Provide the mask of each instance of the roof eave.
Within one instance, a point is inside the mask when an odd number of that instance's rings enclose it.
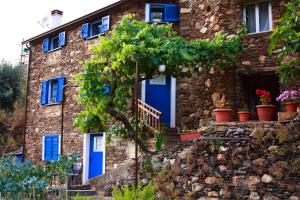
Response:
[[[59,30],[67,27],[77,23],[83,20],[94,16],[100,13],[108,10],[112,8],[120,5],[130,0],[121,0],[114,3],[100,9],[83,16],[71,21],[54,28],[38,35],[23,41],[22,44],[24,44],[38,39],[48,35]]]

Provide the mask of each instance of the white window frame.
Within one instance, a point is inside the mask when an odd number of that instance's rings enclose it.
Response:
[[[166,85],[166,75],[160,74],[159,76],[155,77],[152,79],[151,78],[149,83],[152,85]],[[162,82],[155,82],[155,79],[159,77],[163,76],[161,77],[163,77],[161,81]]]
[[[94,135],[94,139],[93,143],[94,143],[93,147],[93,151],[96,152],[103,152],[104,150],[104,142],[103,144],[104,139],[103,135],[101,136],[97,136],[99,135],[95,136]],[[97,141],[100,140],[101,144],[100,148],[97,144]]]
[[[246,7],[252,5],[256,6],[255,7],[255,15],[256,31],[254,32],[248,33],[249,35],[252,34],[268,32],[272,31],[273,27],[272,14],[272,5],[270,1],[260,1],[253,3],[245,4],[243,8],[243,22],[246,23]],[[259,3],[268,3],[269,20],[269,30],[265,31],[260,31],[259,20]]]
[[[44,135],[43,134],[42,141],[42,161],[45,161],[45,136],[48,136],[48,135]],[[59,142],[58,147],[58,159],[60,158],[61,152],[61,135],[55,134],[49,134],[49,135],[50,136],[54,136],[58,135]]]
[[[88,37],[92,38],[102,34],[100,32],[100,27],[102,24],[102,20],[96,20],[98,21],[94,21],[90,23],[90,28],[89,26],[90,31],[89,29],[90,36]],[[93,25],[98,24],[96,23],[100,23],[98,27],[99,31],[99,33],[94,35],[92,35]]]

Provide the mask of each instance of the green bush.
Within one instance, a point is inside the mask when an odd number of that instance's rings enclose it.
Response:
[[[150,182],[149,184],[142,188],[140,183],[136,189],[132,184],[132,187],[130,188],[127,186],[122,190],[118,188],[114,188],[112,195],[114,199],[115,200],[154,200],[155,198],[155,189],[156,189],[155,185]]]
[[[13,199],[15,200],[27,198],[32,199],[44,199],[46,187],[48,186],[48,176],[46,171],[40,166],[35,166],[29,161],[22,163],[18,163],[14,162],[9,158],[5,158],[0,160],[0,198],[9,199]]]

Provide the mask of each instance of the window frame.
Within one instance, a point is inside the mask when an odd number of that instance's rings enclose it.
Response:
[[[54,97],[50,97],[54,94],[52,93],[53,85],[52,85],[55,81],[56,83],[56,92],[55,99],[57,98],[58,88],[59,90],[58,85],[58,78],[53,78],[55,79],[49,79],[48,82],[49,80],[48,87],[48,98],[47,96],[48,100],[48,105],[51,104],[55,104],[59,103],[55,101],[57,100],[53,101],[50,99]]]
[[[63,95],[64,97],[64,90],[65,82],[66,78],[64,76],[60,76],[58,77],[52,78],[43,80],[41,86],[41,106],[46,106],[57,105],[62,104],[64,100]],[[54,101],[56,102],[50,101],[51,97],[51,82],[56,81],[57,81],[56,99],[57,99],[60,91],[60,81],[58,80],[63,79],[63,84],[61,89],[62,97],[61,101]],[[43,93],[43,82],[46,82],[48,84],[47,87],[46,87],[48,91],[46,91],[47,95],[46,99],[47,103],[43,104],[42,105]]]
[[[56,36],[50,37],[50,42],[49,46],[50,44],[50,48],[49,52],[52,51],[57,50],[55,49],[61,48],[59,45],[59,35],[54,35]],[[54,46],[54,40],[57,39],[57,47],[56,48],[52,47]]]
[[[166,75],[162,74],[160,74],[160,75],[155,77],[151,79],[150,78],[149,84],[152,85],[166,85]],[[157,78],[160,78],[158,77],[162,77],[161,80],[161,82],[155,82],[155,79],[158,80]]]
[[[97,37],[97,36],[105,34],[106,33],[100,33],[100,27],[102,24],[102,17],[100,20],[96,20],[89,23],[89,37],[86,39],[89,39]],[[96,23],[100,23],[98,27],[98,29],[99,33],[94,35],[92,35],[93,25],[98,24]]]
[[[246,14],[246,10],[247,6],[249,6],[254,5],[255,7],[255,32],[249,32],[247,33],[248,35],[262,33],[271,32],[273,29],[272,9],[272,5],[271,1],[256,1],[258,2],[253,2],[244,4],[242,12],[243,16],[243,22],[246,23],[247,23],[246,19],[247,15]],[[265,31],[260,31],[259,12],[259,4],[262,3],[268,3],[268,10],[269,16],[268,14],[269,26],[269,30]]]
[[[171,5],[175,6],[175,5],[180,9],[179,4],[177,3],[146,3],[145,6],[145,21],[148,23],[179,23],[180,19],[180,11],[179,9],[178,12],[178,19],[175,21],[170,21],[166,19],[165,20],[166,12],[165,14],[167,5]],[[151,10],[153,7],[158,9],[161,8],[162,10],[162,17],[161,21],[153,21],[152,17]]]
[[[84,40],[94,39],[95,38],[99,36],[107,34],[107,32],[109,32],[111,26],[110,23],[110,15],[105,15],[103,16],[93,20],[91,20],[81,25],[88,24],[88,36],[85,38],[81,38]],[[101,32],[101,27],[103,24],[103,18],[106,18],[104,17],[108,17],[108,27],[109,29],[107,31],[103,32]],[[99,31],[99,33],[94,35],[92,35],[93,25],[97,23],[100,23],[98,27]],[[82,28],[81,31],[82,33]]]
[[[60,159],[61,151],[61,135],[57,134],[45,134],[47,135],[43,135],[42,140],[42,161],[50,162],[51,161],[58,161]],[[54,136],[58,137],[58,160],[46,160],[45,157],[45,146],[46,148],[45,141],[46,137],[52,137]]]

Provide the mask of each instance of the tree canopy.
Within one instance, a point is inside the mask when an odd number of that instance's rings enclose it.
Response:
[[[299,55],[294,54],[300,51],[300,0],[293,0],[286,4],[286,10],[284,14],[278,21],[278,25],[273,31],[271,38],[271,43],[269,49],[269,53],[272,54],[275,49],[280,48],[280,52],[278,54],[278,58],[280,65],[278,71],[279,77],[280,75],[281,80],[287,80],[295,77],[300,75],[300,60]],[[295,56],[292,60],[291,56]]]
[[[128,112],[129,106],[132,101],[133,95],[133,88],[135,81],[135,69],[136,63],[138,63],[139,73],[139,81],[152,78],[159,75],[158,66],[163,63],[167,66],[164,74],[168,76],[179,77],[189,77],[192,73],[203,71],[198,69],[210,69],[211,66],[217,66],[222,67],[230,65],[235,65],[239,62],[237,56],[242,48],[241,38],[244,32],[240,32],[236,35],[231,35],[224,33],[217,33],[213,39],[209,40],[187,40],[179,36],[172,28],[172,24],[150,24],[146,22],[135,20],[134,15],[129,15],[122,18],[119,25],[116,26],[107,37],[100,37],[100,41],[92,48],[93,56],[83,63],[84,71],[78,75],[76,79],[80,89],[80,94],[79,101],[83,106],[84,110],[79,114],[75,121],[75,125],[79,127],[82,132],[87,132],[90,128],[95,131],[106,130],[120,135],[121,134],[134,138],[135,133]],[[114,125],[110,127],[106,122],[110,120],[114,120]],[[140,140],[138,143],[143,150],[147,150]],[[110,90],[109,94],[104,88],[109,85]],[[116,128],[115,124],[121,124],[122,128]]]
[[[21,94],[21,85],[23,78],[24,69],[23,65],[19,64],[15,66],[3,60],[0,64],[0,109],[11,111],[14,109],[14,104],[17,99]]]

